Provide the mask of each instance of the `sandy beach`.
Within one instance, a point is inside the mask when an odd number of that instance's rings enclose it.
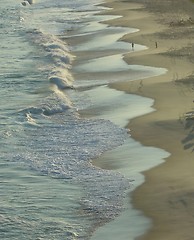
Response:
[[[194,173],[193,148],[194,144],[193,123],[194,78],[193,74],[194,44],[194,19],[192,19],[192,13],[194,8],[194,4],[189,0],[181,1],[164,1],[146,0],[143,5],[140,1],[134,1],[107,1],[107,6],[114,8],[108,13],[124,16],[121,18],[113,20],[110,23],[117,26],[128,26],[140,29],[140,31],[135,33],[124,36],[122,40],[139,44],[145,45],[149,48],[143,51],[126,54],[124,58],[127,63],[166,68],[168,73],[159,76],[131,82],[119,83],[112,84],[111,87],[130,93],[153,98],[155,111],[149,114],[136,118],[129,122],[128,127],[130,129],[132,137],[146,146],[155,146],[163,149],[167,151],[171,154],[164,163],[143,173],[145,177],[145,183],[136,189],[133,194],[133,204],[135,208],[141,209],[146,216],[152,219],[153,225],[146,234],[138,239],[149,240],[180,240],[193,239],[194,211],[194,206],[193,202],[194,194]]]

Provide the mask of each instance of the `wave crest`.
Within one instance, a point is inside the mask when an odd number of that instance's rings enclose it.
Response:
[[[73,78],[69,70],[71,69],[71,65],[74,58],[74,56],[70,53],[67,45],[66,42],[61,40],[57,37],[51,34],[45,33],[44,34],[41,30],[35,29],[28,31],[28,35],[30,39],[34,44],[38,45],[44,49],[45,53],[43,57],[47,65],[48,70],[49,74],[48,75],[48,79],[52,84],[56,84],[56,85],[59,89],[72,88],[73,88]]]

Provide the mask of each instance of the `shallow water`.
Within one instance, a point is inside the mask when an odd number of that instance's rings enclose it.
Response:
[[[115,42],[129,30],[111,27],[107,33],[107,26],[98,22],[109,17],[94,15],[103,8],[95,6],[99,1],[68,0],[60,1],[37,0],[31,5],[24,6],[17,1],[9,0],[0,3],[1,25],[1,50],[0,65],[1,86],[0,145],[1,158],[0,163],[1,195],[0,202],[1,206],[0,219],[1,223],[0,232],[0,239],[89,239],[96,227],[110,221],[120,214],[124,206],[124,199],[131,184],[130,180],[131,176],[118,171],[102,170],[91,165],[90,160],[99,156],[106,151],[116,148],[129,140],[129,135],[124,126],[126,122],[126,116],[114,120],[115,115],[108,113],[111,98],[107,96],[102,103],[95,94],[105,95],[107,91],[105,85],[110,82],[127,80],[130,72],[130,80],[157,74],[165,69],[155,69],[138,66],[127,66],[122,60],[122,53],[129,50],[129,44]],[[125,97],[120,93],[113,92],[109,89],[110,96],[114,97],[118,112],[125,108]],[[95,109],[96,117],[88,118],[81,117],[79,113],[82,110],[94,111],[94,106],[100,110]],[[86,50],[91,52],[94,57],[92,62],[87,59],[74,59]],[[141,102],[140,98],[128,95],[127,99],[131,104]],[[102,62],[109,62],[109,56],[115,53],[112,66],[103,67]],[[74,38],[80,38],[80,44],[73,45]],[[124,73],[120,79],[118,71],[119,67]],[[145,111],[142,105],[138,114]],[[102,88],[91,88],[101,84]],[[68,43],[73,43],[69,46],[64,39],[68,39]],[[106,113],[102,112],[102,104]],[[96,40],[90,40],[93,35]],[[139,46],[140,51],[145,46]],[[98,69],[94,74],[93,68]],[[88,92],[85,86],[90,88]],[[98,59],[94,58],[97,53]],[[137,30],[128,29],[133,32]],[[148,104],[150,109],[150,99]]]
[[[170,155],[166,151],[153,147],[146,147],[129,137],[125,142],[125,143],[118,147],[105,153],[98,159],[94,162],[96,166],[102,166],[106,169],[114,169],[130,180],[130,188],[128,189],[124,204],[124,209],[117,218],[104,226],[99,228],[94,234],[91,239],[92,240],[108,239],[115,240],[119,239],[123,240],[130,239],[135,239],[139,236],[143,235],[151,226],[152,224],[151,220],[145,217],[142,212],[134,208],[131,203],[130,196],[135,189],[145,181],[142,172],[160,164],[164,162],[164,159]],[[155,111],[151,106],[153,105],[153,100],[148,98],[142,97],[135,95],[127,94],[123,92],[108,88],[107,86],[101,86],[87,91],[92,103],[88,113],[92,113],[94,118],[101,118],[110,120],[121,127],[125,127],[132,118]],[[100,93],[104,95],[99,98]]]

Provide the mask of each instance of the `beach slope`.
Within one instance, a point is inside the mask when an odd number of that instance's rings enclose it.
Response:
[[[138,239],[151,240],[180,240],[193,239],[194,213],[194,114],[193,106],[194,94],[194,77],[193,73],[194,49],[194,21],[193,17],[194,7],[194,2],[187,0],[183,1],[179,0],[175,1],[171,0],[165,1],[149,0],[143,1],[110,1],[105,4],[113,9],[108,13],[124,16],[118,19],[112,20],[109,24],[132,27],[140,29],[140,31],[129,35],[124,36],[122,40],[135,43],[134,48],[136,44],[146,45],[148,49],[141,51],[126,54],[124,58],[128,64],[134,64],[166,68],[168,70],[166,74],[160,76],[124,83],[113,83],[111,87],[127,92],[155,99],[154,105],[155,111],[149,114],[136,118],[129,122],[128,127],[130,129],[132,137],[146,146],[153,146],[164,149],[170,153],[170,157],[166,159],[165,163],[143,173],[145,176],[145,183],[136,189],[133,195],[133,201],[134,207],[143,211],[146,216],[152,219],[153,225],[146,234]]]

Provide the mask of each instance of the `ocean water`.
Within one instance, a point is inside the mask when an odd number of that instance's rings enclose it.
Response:
[[[104,88],[109,82],[131,80],[164,73],[165,69],[156,69],[149,67],[125,65],[121,55],[127,51],[132,51],[129,44],[122,42],[116,42],[120,37],[128,32],[138,31],[135,29],[113,28],[99,22],[114,17],[98,15],[104,8],[97,5],[99,0],[35,0],[32,5],[12,0],[0,1],[1,28],[0,87],[1,102],[0,125],[0,182],[0,239],[68,239],[90,239],[96,228],[116,218],[124,208],[124,200],[131,185],[130,177],[119,171],[103,170],[92,165],[90,160],[98,157],[103,153],[124,144],[130,136],[123,123],[115,120],[109,116],[84,117],[79,113],[85,109],[94,109],[95,103],[102,108],[95,95],[95,89],[105,96]],[[149,102],[138,114],[134,112],[133,116],[144,113],[145,108],[150,108],[153,102]],[[139,102],[128,95],[128,100],[135,104]],[[137,45],[135,50],[143,50],[144,46]],[[104,110],[110,105],[108,97]],[[83,52],[87,53],[87,58],[84,58]],[[118,106],[120,97],[116,98]]]

